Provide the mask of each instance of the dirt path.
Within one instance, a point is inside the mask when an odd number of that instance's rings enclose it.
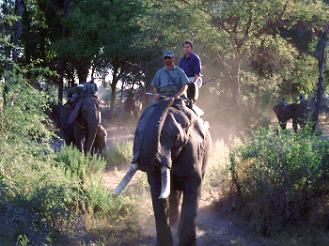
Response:
[[[197,221],[197,241],[199,246],[236,245],[256,246],[265,245],[260,242],[254,242],[250,237],[246,231],[245,231],[236,224],[230,216],[224,214],[224,213],[216,211],[212,206],[212,200],[204,194],[201,199]],[[155,245],[155,241],[156,235],[152,209],[151,204],[151,200],[148,193],[147,185],[144,183],[146,189],[142,199],[138,205],[140,209],[139,224],[143,233],[142,237],[146,238],[142,245],[148,246]],[[125,170],[114,170],[108,171],[104,174],[104,184],[111,190],[113,190],[125,173]],[[139,188],[135,186],[141,185],[139,181],[145,179],[145,174],[139,172],[133,178],[127,190],[128,193],[135,189]],[[177,232],[177,228],[173,228],[173,232],[176,245],[178,241]]]
[[[222,211],[219,211],[213,208],[212,204],[214,200],[218,200],[218,197],[209,196],[209,194],[217,194],[221,187],[213,187],[202,194],[197,220],[197,246],[227,246],[231,245],[248,246],[256,246],[279,245],[277,244],[269,243],[270,240],[262,238],[253,238],[251,233],[239,223],[237,221],[232,214],[228,214]],[[139,211],[138,223],[139,223],[142,233],[141,237],[144,238],[139,245],[152,246],[156,244],[156,234],[151,201],[145,175],[139,171],[132,180],[126,192],[132,194],[137,194],[142,196],[138,203]],[[126,172],[127,168],[122,168],[122,170],[112,170],[104,173],[104,182],[109,190],[113,190]],[[321,114],[319,127],[324,137],[329,138],[329,118]],[[122,136],[112,137],[109,141],[109,146],[119,139],[132,139],[132,130],[128,131],[123,138]],[[173,228],[173,232],[175,245],[178,243],[177,228]]]

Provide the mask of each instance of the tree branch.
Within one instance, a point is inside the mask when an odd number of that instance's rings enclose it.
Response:
[[[273,21],[268,21],[255,35],[256,38],[258,38],[265,33],[272,29],[272,30],[277,27],[282,23],[282,17],[286,11],[288,3],[288,0],[286,0],[285,4],[282,10],[275,20]]]

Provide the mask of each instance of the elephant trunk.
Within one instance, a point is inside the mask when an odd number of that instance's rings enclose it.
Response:
[[[161,193],[159,197],[159,199],[167,199],[169,197],[170,191],[170,171],[168,167],[162,167],[161,170]]]
[[[132,163],[129,169],[126,174],[118,185],[115,189],[113,193],[114,196],[116,196],[120,194],[125,188],[127,186],[131,179],[134,175],[138,169],[138,165],[136,163]]]

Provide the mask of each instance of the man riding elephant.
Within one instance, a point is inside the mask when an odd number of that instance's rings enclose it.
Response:
[[[63,132],[64,138],[67,144],[74,143],[79,149],[81,151],[93,153],[100,153],[105,147],[106,136],[107,134],[105,129],[100,125],[101,121],[99,109],[99,104],[98,99],[95,95],[97,88],[92,81],[69,89],[68,91],[69,97],[68,102],[62,107],[60,119],[61,123],[61,128]]]
[[[193,51],[193,42],[189,40],[185,40],[182,45],[183,49],[183,58],[182,56],[179,62],[179,67],[182,68],[189,80],[189,82],[187,92],[187,97],[193,102],[194,102],[198,99],[199,93],[199,88],[201,88],[202,84],[202,79],[201,60],[199,56],[195,53]]]
[[[201,189],[201,183],[207,163],[211,141],[208,123],[183,104],[181,99],[186,91],[187,76],[180,69],[174,66],[172,60],[173,56],[172,52],[165,52],[163,57],[166,66],[158,71],[152,83],[156,89],[158,101],[145,109],[140,118],[135,131],[132,165],[126,175],[115,190],[115,195],[121,192],[138,169],[146,172],[150,187],[157,234],[157,246],[172,246],[174,242],[168,220],[172,226],[178,219],[178,207],[181,192],[183,197],[179,227],[179,246],[191,246],[196,245],[196,218]]]
[[[182,45],[183,49],[183,56],[180,60],[179,62],[179,66],[183,69],[188,78],[191,83],[195,83],[200,88],[202,85],[202,77],[201,64],[201,60],[199,56],[195,53],[193,51],[193,42],[189,40],[185,40]]]
[[[152,81],[152,85],[154,89],[156,99],[160,99],[160,96],[173,97],[177,100],[182,96],[186,95],[187,85],[189,81],[183,70],[174,64],[174,54],[170,51],[166,51],[163,55],[163,61],[165,66],[158,70],[155,75]]]

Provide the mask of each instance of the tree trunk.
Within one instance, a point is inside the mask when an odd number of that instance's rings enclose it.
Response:
[[[233,101],[235,105],[237,108],[238,110],[240,107],[241,100],[240,83],[240,76],[241,62],[241,58],[236,56],[233,69],[232,80],[232,91]]]
[[[17,46],[18,46],[19,40],[22,34],[23,28],[22,24],[23,10],[23,1],[21,0],[16,0],[16,7],[15,5],[16,11],[16,15],[21,18],[15,23],[15,30],[14,35],[12,39],[14,45]],[[14,62],[17,60],[18,56],[18,51],[16,47],[13,50],[12,54],[12,58]]]
[[[111,85],[111,92],[110,107],[109,112],[110,116],[110,120],[113,116],[113,115],[116,99],[116,93],[117,95],[116,87],[119,79],[118,78],[115,74],[113,77],[113,79]]]
[[[89,73],[90,65],[91,65],[90,61],[82,59],[81,59],[75,64],[75,68],[76,68],[79,81],[79,83],[83,83],[87,81],[87,78]]]
[[[9,62],[11,50],[10,46],[5,44],[4,47],[5,62],[4,66],[4,70],[3,72],[10,69],[10,64]],[[3,107],[5,108],[7,104],[7,95],[8,91],[7,80],[5,76],[4,79],[4,85],[2,93],[3,93]],[[6,21],[3,25],[3,35],[5,36],[10,35],[10,28],[7,22]],[[3,14],[7,14],[9,13],[8,4],[6,0],[2,4],[1,6],[3,10]],[[1,74],[0,74],[1,76],[3,75]],[[0,72],[2,72],[1,70]]]
[[[322,99],[324,92],[324,71],[326,63],[326,51],[328,40],[327,36],[327,32],[323,32],[319,41],[317,45],[316,53],[318,60],[319,75],[316,92],[316,103],[315,108],[313,114],[313,120],[316,124],[318,121]]]
[[[64,62],[65,62],[63,57],[62,56],[60,63],[60,77],[58,93],[58,105],[61,106],[62,106],[63,102],[63,98],[64,80]],[[64,0],[64,17],[66,17],[68,13],[69,1],[70,0]],[[63,23],[62,28],[62,39],[65,39],[66,33],[66,29]]]
[[[124,122],[122,122],[122,118],[124,111],[123,113],[124,109],[122,107],[123,96],[124,88],[124,83],[122,80],[122,83],[120,93],[121,93],[120,96],[120,101],[119,110],[119,114],[118,127],[120,127],[120,124]]]

